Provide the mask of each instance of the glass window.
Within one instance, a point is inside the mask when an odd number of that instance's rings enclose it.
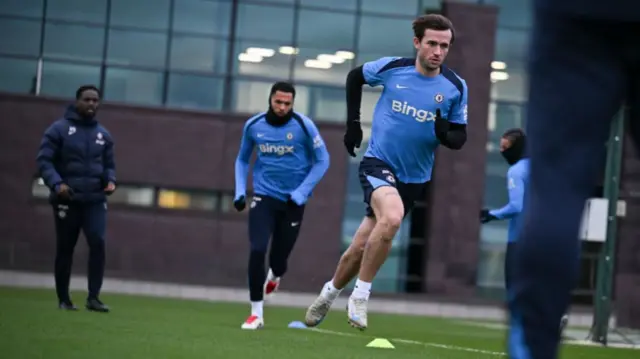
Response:
[[[263,2],[270,3],[289,4],[293,5],[295,2],[295,0],[239,0],[240,3],[246,2],[251,3],[258,3]]]
[[[44,51],[44,56],[59,59],[82,60],[95,61],[100,62],[102,59],[105,29],[101,27],[92,27],[81,25],[47,23],[45,26]]]
[[[240,4],[238,7],[238,14],[236,28],[236,33],[238,38],[245,39],[270,40],[279,42],[282,45],[292,45],[294,11],[293,7],[282,7],[246,4]]]
[[[173,34],[172,38],[170,64],[170,68],[176,70],[189,70],[220,73],[226,73],[228,42],[225,40],[202,37],[195,37],[183,35],[177,35]]]
[[[300,0],[300,4],[303,8],[306,7],[318,7],[331,9],[346,10],[355,11],[357,8],[357,0],[323,0],[320,2],[316,0]]]
[[[166,58],[167,35],[162,33],[136,32],[124,30],[119,30],[111,29],[109,35],[109,41],[107,59],[110,64],[114,64],[126,66],[132,65],[156,67],[164,67]]]
[[[492,78],[491,96],[493,100],[498,100],[520,102],[526,102],[528,97],[528,76],[526,66],[526,64],[518,61],[513,61],[511,62],[505,62],[506,66],[505,70],[493,70],[491,74]]]
[[[313,82],[333,85],[344,86],[348,72],[353,68],[353,60],[347,60],[343,57],[337,56],[334,51],[326,51],[313,49],[301,48],[298,55],[295,58],[294,77],[296,82],[301,81]]]
[[[525,106],[516,103],[498,102],[491,102],[489,108],[489,118],[488,129],[490,132],[490,141],[495,142],[493,145],[498,146],[497,142],[503,133],[508,129],[517,127],[522,128],[525,124],[525,118],[526,110]]]
[[[27,16],[32,17],[37,17],[41,18],[43,14],[43,4],[44,0],[2,0],[0,3],[0,14],[9,15]]]
[[[337,50],[346,50],[354,48],[354,27],[356,18],[354,14],[341,14],[324,11],[308,10],[302,9],[299,14],[298,21],[298,29],[297,44],[301,47],[306,47],[320,49],[333,49],[332,53]]]
[[[128,26],[132,27],[153,29],[164,30],[169,28],[169,10],[171,0],[111,0],[111,17],[110,22],[112,26]]]
[[[296,89],[306,93],[308,108],[304,111],[311,117],[316,120],[321,120],[333,122],[344,122],[346,119],[346,111],[345,90],[342,88],[334,88],[307,86],[296,86]],[[296,97],[296,110],[302,111],[304,103],[301,104],[298,94]]]
[[[178,74],[170,74],[169,78],[167,100],[167,106],[182,108],[217,110],[222,109],[222,104],[224,84],[223,78]]]
[[[509,27],[527,28],[531,27],[532,22],[533,8],[531,0],[520,0],[516,1],[510,0],[485,0],[485,3],[495,5],[499,7],[499,14],[498,21],[500,26]]]
[[[41,25],[40,21],[26,20],[3,18],[0,22],[0,34],[4,34],[0,43],[0,53],[9,54],[38,56],[41,37],[40,35],[41,31],[40,29]]]
[[[232,2],[216,2],[204,0],[176,0],[173,11],[173,31],[180,32],[189,32],[202,34],[219,35],[228,35],[230,31],[230,23]]]
[[[414,52],[413,43],[412,19],[398,19],[368,16],[363,16],[361,19],[359,40],[358,47],[359,47],[358,56],[362,53],[386,54],[382,56],[413,56]]]
[[[291,52],[299,50],[288,47],[284,47],[271,43],[256,41],[237,41],[234,47],[235,52],[234,59],[234,72],[243,75],[273,78],[285,80],[290,78],[292,56]]]
[[[89,84],[98,86],[100,82],[100,66],[96,66],[72,64],[60,63],[48,61],[44,61],[43,66],[42,73],[41,94],[46,95],[57,96],[67,98],[73,98],[78,87]]]
[[[496,35],[495,59],[501,61],[509,62],[515,60],[523,61],[527,58],[530,34],[527,30],[514,30],[499,28],[498,27]]]
[[[271,87],[274,82],[264,82],[244,80],[236,80],[233,84],[233,109],[235,112],[254,113],[265,111],[268,109],[268,100]],[[296,96],[296,109],[302,111],[303,109],[297,107],[298,99],[298,93]]]
[[[367,0],[361,2],[361,9],[363,12],[367,12],[383,14],[410,15],[414,16],[418,13],[419,5],[418,0],[396,0],[392,1],[386,0]]]
[[[505,243],[507,234],[507,230],[504,223],[500,222],[486,224],[482,226],[479,256],[478,261],[478,269],[477,286],[485,288],[504,288],[504,265],[506,249]]]
[[[30,60],[10,58],[4,58],[0,57],[0,91],[19,93],[35,93],[35,88],[37,64],[37,60]]]
[[[150,207],[154,206],[155,193],[155,189],[152,187],[133,186],[120,184],[112,195],[108,197],[108,202],[135,206]]]
[[[163,83],[164,79],[163,73],[157,72],[132,70],[128,69],[108,68],[106,72],[104,95],[106,100],[113,101],[145,105],[158,105],[162,104]]]
[[[209,193],[186,191],[180,191],[164,189],[160,189],[158,193],[158,206],[162,208],[179,209],[194,209],[211,211],[216,210],[218,202],[218,196],[214,193]]]
[[[442,4],[442,0],[422,0],[421,2],[419,14],[424,13],[425,10],[430,9],[440,9]],[[479,1],[477,0],[463,0],[466,2],[471,2],[476,3]],[[457,0],[460,1],[462,0]]]
[[[90,22],[100,24],[104,24],[106,21],[107,9],[107,1],[101,0],[47,0],[47,11],[46,15],[48,19],[58,19],[75,21]]]

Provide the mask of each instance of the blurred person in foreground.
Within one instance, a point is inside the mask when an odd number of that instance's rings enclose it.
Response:
[[[85,235],[89,248],[87,310],[101,312],[108,312],[110,308],[100,301],[99,296],[103,281],[105,262],[105,237],[107,206],[106,197],[115,191],[116,185],[113,137],[95,118],[100,102],[100,92],[94,85],[81,86],[77,91],[75,104],[68,106],[62,118],[56,121],[47,128],[42,139],[37,157],[39,174],[50,191],[50,202],[53,207],[56,235],[55,279],[59,308],[67,310],[77,310],[69,293],[69,284],[75,247],[81,230]]]
[[[501,208],[493,209],[486,208],[481,211],[480,216],[480,223],[485,224],[497,220],[509,220],[508,231],[507,246],[506,250],[504,271],[505,279],[505,288],[508,294],[512,291],[511,278],[511,273],[513,266],[514,255],[517,237],[522,224],[522,212],[525,193],[529,178],[529,161],[526,151],[526,135],[523,129],[517,128],[506,130],[500,140],[500,152],[509,165],[507,173],[507,179],[508,203]],[[561,331],[565,328],[568,322],[568,315],[564,314],[560,322]]]
[[[244,127],[239,151],[235,164],[235,196],[234,205],[237,211],[243,211],[246,205],[247,178],[249,171],[251,156],[255,148],[257,156],[253,169],[253,185],[254,195],[251,201],[248,220],[250,248],[248,273],[251,308],[251,314],[241,326],[242,329],[255,330],[264,327],[263,303],[265,298],[274,294],[278,289],[281,279],[287,270],[287,262],[296,242],[302,224],[305,206],[315,188],[329,168],[330,158],[323,140],[314,122],[304,114],[294,111],[295,89],[290,83],[278,82],[272,86],[268,101],[269,109],[248,119]],[[269,271],[265,275],[265,261],[270,240],[272,245],[269,254]]]
[[[431,178],[436,149],[441,145],[454,150],[460,150],[466,141],[467,107],[468,90],[465,81],[443,64],[455,37],[453,25],[445,16],[432,14],[418,17],[413,23],[413,43],[417,53],[415,58],[384,57],[355,68],[348,74],[346,82],[347,122],[344,144],[349,154],[355,158],[355,149],[360,147],[363,135],[360,122],[360,111],[363,85],[385,86],[374,110],[369,146],[360,164],[359,173],[366,206],[366,213],[347,251],[342,255],[332,279],[325,283],[320,294],[307,310],[304,322],[309,326],[317,326],[325,317],[334,301],[351,280],[357,277],[354,289],[348,301],[347,311],[348,321],[352,327],[363,330],[368,326],[367,306],[374,278],[386,259],[403,218],[409,214],[417,201],[423,199]]]
[[[530,179],[524,203],[523,222],[513,259],[509,300],[510,324],[508,351],[511,359],[557,359],[561,332],[558,323],[570,305],[570,293],[577,283],[580,253],[579,227],[585,203],[594,188],[593,179],[602,168],[601,156],[602,144],[607,142],[612,119],[624,102],[632,106],[632,117],[629,128],[637,142],[640,132],[639,102],[640,68],[640,1],[612,0],[605,3],[594,0],[534,0],[535,18],[530,55],[530,84],[526,132],[530,159]]]

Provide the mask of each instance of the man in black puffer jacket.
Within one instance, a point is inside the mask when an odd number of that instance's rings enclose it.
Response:
[[[116,185],[115,168],[112,137],[106,129],[96,121],[95,115],[100,101],[100,91],[94,86],[81,86],[76,93],[76,102],[68,107],[63,117],[55,122],[45,131],[37,157],[37,163],[40,175],[51,191],[50,200],[53,207],[57,243],[56,247],[55,274],[56,289],[59,302],[59,309],[76,310],[69,294],[69,285],[74,251],[81,228],[89,245],[88,292],[86,308],[93,311],[108,312],[109,308],[98,299],[103,279],[105,260],[105,234],[107,205],[106,197],[115,191]]]

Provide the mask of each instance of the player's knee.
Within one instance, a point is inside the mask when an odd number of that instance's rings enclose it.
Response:
[[[389,211],[388,213],[384,213],[378,220],[378,224],[382,227],[384,235],[382,239],[388,240],[392,240],[399,228],[402,222],[403,218],[403,213],[400,211]]]

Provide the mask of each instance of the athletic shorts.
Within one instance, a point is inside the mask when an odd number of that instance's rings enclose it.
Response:
[[[364,195],[364,201],[366,204],[366,217],[376,217],[370,203],[373,192],[378,188],[384,186],[392,186],[398,190],[404,206],[404,215],[407,216],[411,211],[415,205],[416,201],[425,199],[428,182],[422,183],[404,183],[397,180],[396,176],[391,167],[381,160],[371,157],[364,157],[359,166],[359,177]]]

